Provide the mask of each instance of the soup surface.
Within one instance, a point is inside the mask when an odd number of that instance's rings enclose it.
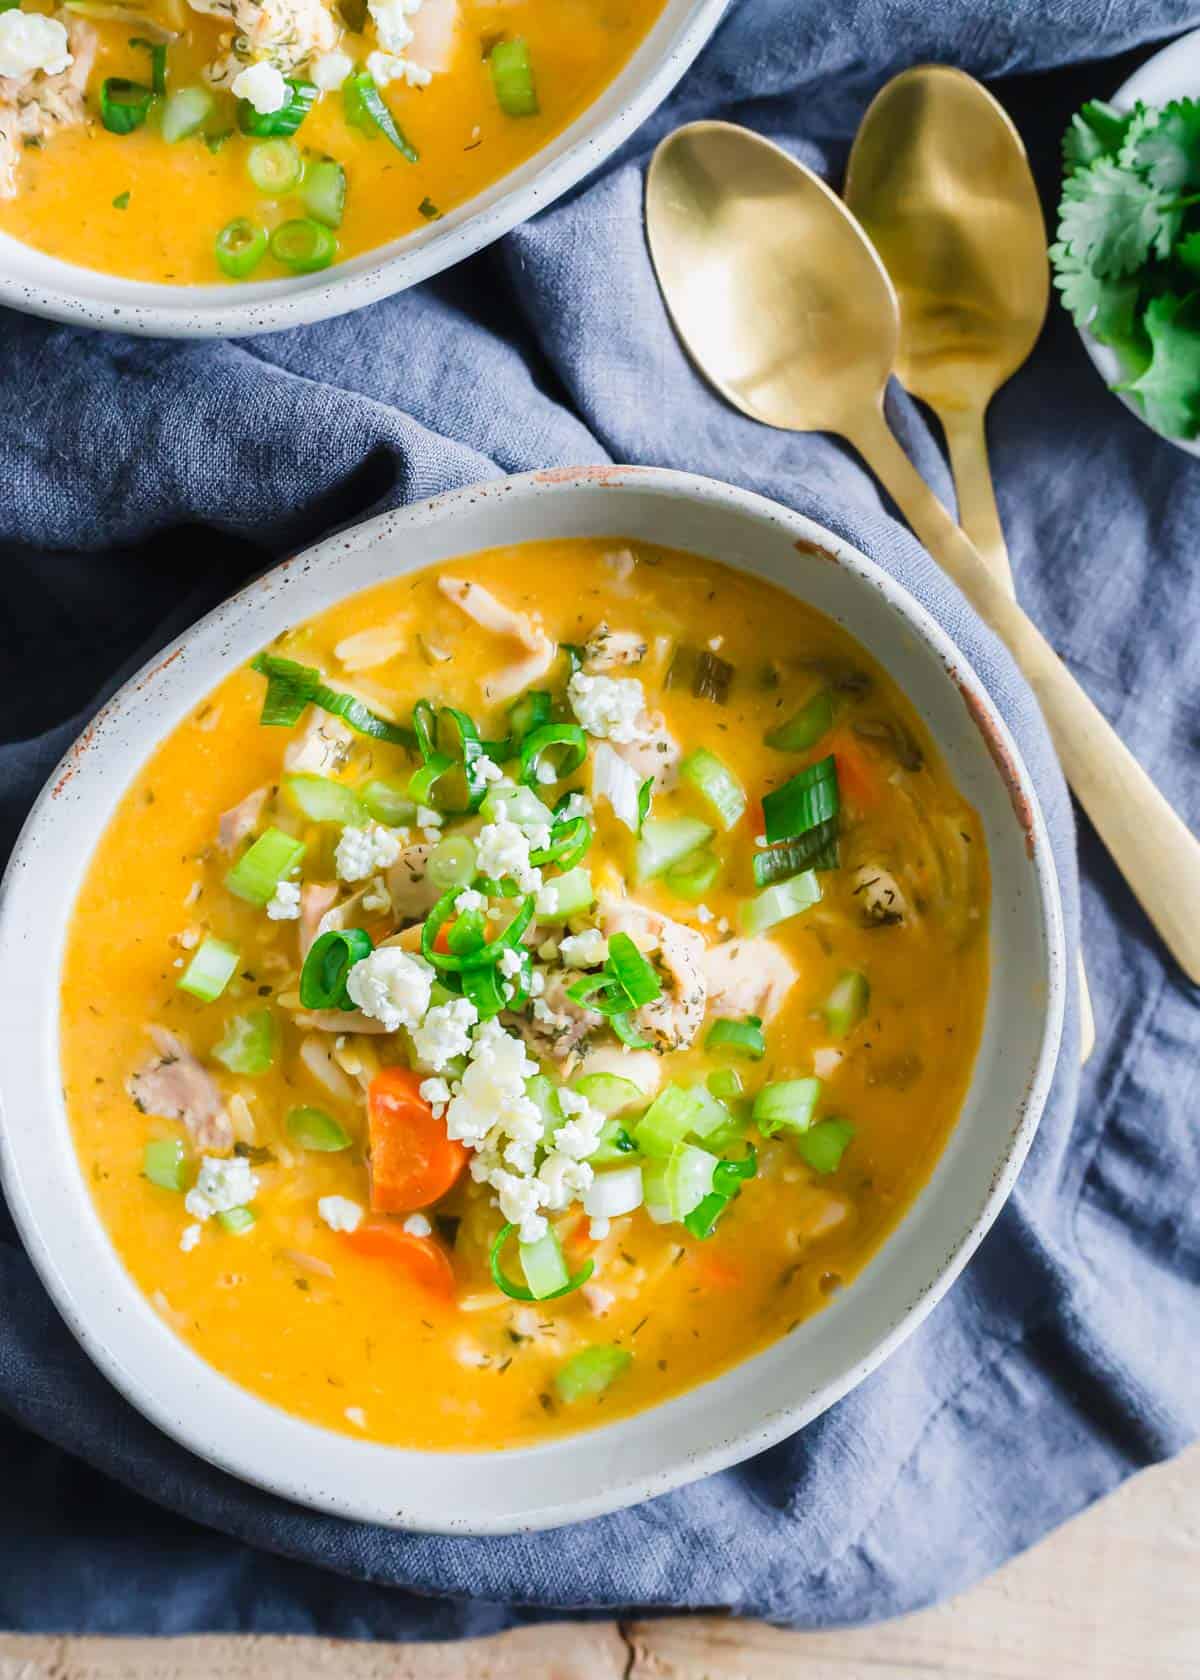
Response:
[[[21,9],[0,12],[0,230],[67,261],[141,280],[186,284],[312,271],[410,232],[467,200],[536,152],[595,100],[631,55],[662,9],[662,0],[143,0],[69,0],[62,10],[23,0]]]
[[[289,1411],[334,1429],[421,1448],[500,1448],[591,1425],[675,1395],[788,1332],[851,1281],[912,1201],[937,1160],[969,1082],[986,996],[988,871],[982,831],[913,709],[879,666],[840,628],[770,585],[686,554],[618,542],[568,541],[492,551],[362,592],[282,637],[249,668],[236,670],[155,752],[102,837],[73,915],[61,997],[65,1089],[81,1162],[123,1263],[169,1325],[222,1373]]]

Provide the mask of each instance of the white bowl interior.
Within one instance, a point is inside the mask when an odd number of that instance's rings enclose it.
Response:
[[[262,579],[201,623],[127,686],[66,758],[33,812],[0,895],[0,963],[21,976],[4,1023],[10,1047],[0,1070],[5,1190],[32,1256],[58,1306],[91,1356],[151,1419],[210,1461],[300,1502],[396,1526],[455,1532],[495,1532],[567,1521],[627,1504],[744,1457],[801,1426],[856,1384],[910,1331],[950,1283],[1001,1207],[1034,1132],[1056,1055],[1063,1008],[1063,934],[1051,853],[1036,799],[1011,741],[966,664],[913,600],[857,552],[806,520],[739,491],[679,474],[633,469],[588,469],[497,482],[385,516],[328,540]],[[499,1454],[425,1454],[358,1442],[294,1419],[227,1381],[175,1338],[131,1282],[103,1232],[74,1154],[60,1092],[57,981],[69,911],[93,845],[138,765],[225,673],[288,625],[382,578],[496,544],[572,536],[624,536],[686,548],[778,582],[847,627],[897,679],[932,730],[964,795],[980,810],[992,859],[992,977],[984,1037],[964,1112],[932,1180],[879,1257],[825,1312],[752,1360],[665,1406],[564,1441]]]
[[[1128,111],[1139,101],[1148,106],[1162,106],[1174,99],[1200,96],[1200,30],[1195,30],[1173,42],[1146,62],[1114,94],[1111,101],[1119,110]],[[1080,337],[1091,360],[1109,388],[1121,379],[1121,368],[1116,353],[1085,330],[1080,330]],[[1164,438],[1168,442],[1193,456],[1200,456],[1200,439]],[[1134,401],[1121,391],[1112,393],[1144,424],[1148,423]]]
[[[663,13],[627,65],[580,116],[535,156],[435,223],[319,274],[253,282],[183,287],[132,281],[66,263],[0,233],[0,304],[70,322],[128,332],[170,336],[237,336],[301,325],[354,309],[407,287],[464,259],[552,202],[610,154],[670,91],[715,27],[728,0],[667,0]]]

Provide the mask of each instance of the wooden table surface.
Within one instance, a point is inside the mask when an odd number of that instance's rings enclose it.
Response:
[[[1200,1680],[1200,1446],[1173,1463],[1151,1470],[964,1595],[936,1609],[874,1628],[829,1634],[790,1634],[752,1623],[707,1617],[613,1624],[559,1625],[460,1644],[387,1646],[304,1640],[219,1637],[144,1641],[0,1636],[0,1680],[927,1680],[941,1675],[957,1680]]]

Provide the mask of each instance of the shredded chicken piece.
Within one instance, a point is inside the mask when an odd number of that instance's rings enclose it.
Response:
[[[633,1020],[662,1050],[672,1050],[688,1046],[699,1032],[705,1013],[708,991],[704,972],[705,942],[700,933],[637,902],[610,895],[601,901],[601,924],[607,936],[624,931],[647,953],[656,953],[664,988],[661,996],[637,1011]]]
[[[221,39],[227,50],[210,65],[205,73],[214,86],[229,86],[241,70],[254,61],[268,62],[285,75],[299,69],[314,54],[327,52],[335,46],[340,32],[331,11],[319,0],[187,0],[193,11],[230,22],[230,35]]]
[[[452,66],[458,42],[462,18],[459,0],[424,0],[424,5],[408,20],[414,36],[405,51],[405,57],[424,68],[435,73],[448,71]]]
[[[404,848],[396,862],[388,869],[386,879],[394,914],[398,921],[405,922],[423,919],[441,895],[438,888],[429,878],[426,872],[427,862],[433,847],[425,843],[414,843]]]
[[[253,831],[257,824],[270,792],[269,787],[263,786],[253,791],[234,807],[222,814],[218,828],[218,845],[223,852],[231,853]]]
[[[61,129],[81,125],[86,118],[85,91],[97,50],[97,35],[90,25],[66,12],[59,17],[66,27],[72,62],[55,76],[37,72],[24,79],[0,77],[0,199],[15,197],[18,191],[18,172],[23,151],[30,145],[43,145]]]
[[[156,1024],[148,1029],[159,1054],[128,1078],[127,1089],[136,1107],[143,1113],[182,1122],[198,1149],[211,1153],[228,1153],[234,1142],[232,1123],[219,1087],[182,1039]]]
[[[603,1022],[600,1014],[577,1003],[568,996],[568,988],[579,975],[556,969],[548,974],[543,995],[534,1001],[531,1011],[514,1017],[511,1022],[525,1039],[530,1049],[536,1056],[549,1057],[557,1062],[573,1066],[584,1039]]]
[[[333,883],[307,882],[301,888],[299,928],[300,958],[302,962],[317,937],[324,931],[323,920],[336,903],[339,893],[339,887]]]
[[[797,977],[796,970],[783,950],[770,939],[760,938],[736,938],[709,948],[704,956],[704,967],[709,993],[708,1007],[714,1015],[728,1017],[758,1016],[767,1022],[778,1012]]]
[[[647,738],[630,743],[614,744],[614,749],[634,770],[640,781],[653,777],[655,795],[669,791],[678,783],[682,752],[678,744],[667,729],[662,715],[657,713],[648,718],[645,731]]]
[[[303,731],[285,749],[284,764],[287,771],[295,773],[311,773],[329,775],[341,769],[346,763],[355,739],[354,734],[340,719],[318,710],[313,710]]]
[[[625,665],[638,664],[645,658],[648,647],[646,639],[635,632],[626,630],[610,630],[606,623],[600,622],[591,633],[584,646],[584,669],[590,674],[606,672]]]
[[[904,924],[908,920],[910,912],[907,902],[894,876],[886,870],[874,865],[864,865],[856,870],[853,877],[854,884],[852,890],[865,922],[873,927]]]
[[[511,664],[489,675],[484,684],[484,695],[489,704],[498,704],[510,699],[544,676],[553,661],[556,651],[555,643],[526,615],[518,613],[507,607],[486,589],[470,581],[444,577],[437,583],[443,594],[477,624],[495,634],[510,637],[526,650],[525,655]]]

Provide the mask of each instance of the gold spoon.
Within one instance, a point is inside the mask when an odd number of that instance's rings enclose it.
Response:
[[[1049,300],[1049,270],[1042,212],[1023,144],[1013,124],[997,101],[967,73],[948,67],[928,64],[903,73],[885,85],[867,110],[850,155],[843,197],[877,249],[897,293],[902,323],[895,371],[903,386],[935,410],[945,433],[956,488],[960,526],[1000,577],[1012,579],[988,464],[983,418],[993,395],[1027,359],[1042,328]]]
[[[1049,268],[1041,207],[1023,143],[1008,115],[980,83],[960,69],[926,64],[899,74],[878,93],[863,118],[850,155],[843,197],[878,251],[896,292],[900,311],[900,336],[895,371],[903,386],[935,411],[946,436],[962,528],[998,577],[1012,589],[1011,567],[993,490],[985,433],[985,413],[991,398],[1028,358],[1041,331],[1049,301]],[[1094,1016],[1081,960],[1081,1060],[1086,1061],[1095,1043]]]
[[[896,295],[875,251],[846,207],[814,175],[773,144],[735,125],[703,121],[677,130],[658,146],[647,178],[647,223],[651,254],[670,315],[696,364],[742,413],[780,429],[839,433],[868,461],[920,540],[1008,647],[1039,698],[1069,781],[1149,917],[1191,980],[1200,982],[1200,845],[909,462],[884,421],[883,394],[900,342]]]

